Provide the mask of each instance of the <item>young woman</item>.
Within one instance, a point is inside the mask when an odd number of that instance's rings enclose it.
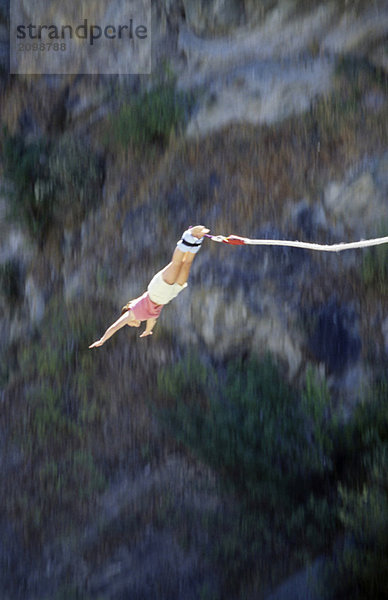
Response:
[[[88,347],[92,348],[102,346],[111,336],[124,326],[139,327],[142,321],[146,321],[146,327],[140,337],[151,336],[156,322],[164,306],[179,294],[187,285],[188,278],[193,261],[202,244],[204,236],[209,230],[200,224],[185,231],[174,252],[170,263],[155,275],[149,284],[146,292],[141,296],[129,302],[123,307],[121,316],[109,327],[101,338]]]

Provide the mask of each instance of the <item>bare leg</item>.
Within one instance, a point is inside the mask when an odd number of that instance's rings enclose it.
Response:
[[[171,285],[175,283],[178,276],[186,255],[187,254],[176,248],[174,251],[171,262],[162,270],[162,277],[165,282]]]
[[[187,282],[192,264],[196,255],[191,253],[186,253],[184,262],[182,264],[178,275],[176,280],[176,284],[183,285]]]
[[[171,262],[162,270],[162,276],[164,281],[169,284],[179,283],[183,285],[187,280],[189,273],[195,254],[190,252],[182,252],[178,247],[174,251]],[[201,239],[209,230],[201,225],[193,227],[189,230],[194,237]]]

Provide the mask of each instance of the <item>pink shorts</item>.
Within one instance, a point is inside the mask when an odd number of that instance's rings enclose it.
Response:
[[[162,271],[159,271],[153,278],[149,284],[146,292],[141,296],[127,303],[122,309],[121,314],[124,314],[127,310],[132,310],[135,319],[141,321],[153,318],[158,318],[164,305],[168,303],[187,287],[187,282],[182,285],[178,284],[168,284],[163,280]]]
[[[162,310],[163,305],[159,305],[155,303],[151,300],[147,291],[140,297],[133,300],[126,305],[126,310],[131,310],[136,320],[144,321],[153,318],[158,318]]]

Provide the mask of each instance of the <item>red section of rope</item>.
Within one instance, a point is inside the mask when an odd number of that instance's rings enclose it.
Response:
[[[245,240],[239,236],[231,235],[226,238],[225,243],[227,243],[233,245],[245,245]]]

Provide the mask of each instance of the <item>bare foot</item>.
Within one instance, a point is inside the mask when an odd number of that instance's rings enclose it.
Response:
[[[201,238],[207,233],[209,233],[210,230],[205,227],[201,225],[196,225],[198,226],[191,227],[189,230],[191,234],[192,235],[200,239]]]

